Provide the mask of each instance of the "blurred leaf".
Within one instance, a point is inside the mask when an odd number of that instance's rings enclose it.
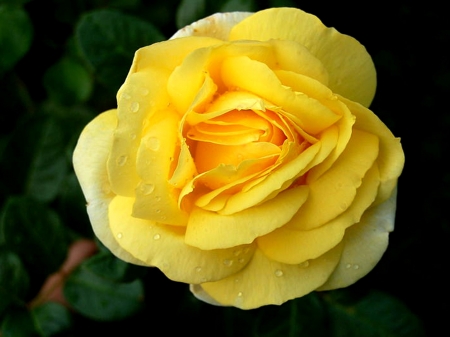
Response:
[[[328,337],[325,323],[326,321],[326,312],[323,304],[315,292],[298,299],[292,300],[280,307],[276,306],[270,306],[262,309],[255,322],[254,335],[264,337],[276,337],[281,336],[292,337],[296,336],[309,337]]]
[[[130,282],[135,280],[138,276],[142,276],[147,270],[147,268],[127,263],[119,259],[113,255],[109,251],[99,253],[86,260],[83,264],[86,269],[100,277],[107,279],[113,282]]]
[[[31,45],[33,33],[33,28],[27,13],[22,8],[4,5],[0,5],[0,74],[14,66],[26,53],[29,49]]]
[[[205,15],[206,0],[182,0],[176,11],[176,25],[179,29],[184,27],[204,17]]]
[[[22,262],[16,253],[0,248],[0,317],[8,306],[16,301],[23,299],[28,289],[29,283],[29,278],[27,272],[24,267]]]
[[[31,312],[31,316],[32,316],[36,331],[39,331],[40,335],[44,337],[53,336],[57,335],[65,331],[69,330],[72,324],[71,316],[68,309],[57,303],[53,302],[47,302],[35,308]]]
[[[80,64],[70,58],[64,57],[51,67],[47,71],[44,75],[43,82],[50,99],[64,105],[71,105],[85,101],[89,98],[93,88],[93,80],[89,72]]]
[[[25,310],[16,310],[8,313],[8,314],[3,321],[0,329],[2,337],[41,337],[35,329],[33,320],[29,311]]]
[[[101,82],[115,92],[124,81],[131,65],[134,53],[138,49],[164,39],[164,36],[150,23],[132,16],[126,15],[120,12],[111,10],[99,10],[83,15],[76,28],[76,34],[81,51],[86,60],[92,65]]]
[[[367,337],[424,337],[425,335],[422,325],[418,318],[402,303],[398,300],[384,293],[377,291],[372,291],[361,298],[352,298],[351,293],[347,290],[333,291],[324,296],[329,306],[329,317],[331,325],[331,336],[340,337],[358,337],[362,336]]]
[[[67,246],[65,230],[57,214],[53,211],[34,199],[26,197],[10,197],[6,203],[0,221],[0,242],[19,255],[22,260],[29,271],[32,270],[41,276],[45,276],[59,269],[66,256],[67,250]]]
[[[64,296],[73,308],[82,314],[94,320],[107,321],[114,321],[126,318],[134,314],[141,309],[144,298],[144,290],[141,280],[136,280],[130,283],[124,283],[120,284],[106,280],[89,271],[81,265],[69,277],[66,282],[64,289]]]
[[[221,12],[231,12],[236,11],[253,12],[257,10],[257,7],[254,0],[228,0],[223,4],[221,8]]]
[[[65,155],[65,132],[62,125],[54,118],[47,116],[34,116],[23,123],[16,129],[9,141],[0,161],[0,172],[5,179],[1,183],[7,186],[11,194],[16,193],[24,193],[37,199],[45,202],[50,201],[56,196],[68,169],[68,164]]]

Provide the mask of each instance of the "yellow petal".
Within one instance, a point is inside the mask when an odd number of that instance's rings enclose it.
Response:
[[[224,278],[237,272],[244,267],[252,257],[254,249],[254,245],[242,245],[227,249],[204,251],[185,244],[184,239],[184,228],[159,224],[153,221],[135,218],[131,216],[134,199],[118,196],[111,201],[109,208],[110,226],[113,234],[120,246],[131,254],[137,259],[143,261],[146,265],[158,267],[169,278],[175,281],[189,283],[200,283]]]
[[[383,122],[371,111],[359,104],[344,98],[341,98],[347,105],[356,117],[355,128],[367,132],[369,132],[379,137],[380,141],[380,152],[377,161],[380,171],[380,176],[382,184],[379,191],[378,202],[386,200],[392,193],[397,184],[397,180],[403,169],[405,158],[403,150],[400,142],[400,138],[396,138]]]
[[[308,188],[304,186],[289,189],[277,195],[277,197],[258,205],[231,215],[221,215],[214,212],[206,211],[199,208],[194,208],[190,215],[185,238],[187,244],[206,250],[226,248],[244,244],[249,244],[256,238],[262,235],[266,234],[287,223],[306,199],[308,194]]]
[[[257,239],[258,246],[268,258],[279,262],[291,264],[298,264],[308,260],[317,258],[333,247],[340,243],[344,236],[345,230],[359,221],[362,215],[375,199],[378,191],[379,181],[379,175],[377,165],[374,165],[366,174],[353,202],[351,206],[341,215],[322,226],[308,231],[301,231],[290,228],[288,224],[268,234]]]
[[[297,150],[297,146],[291,146],[288,151],[289,152],[276,169],[271,170],[271,172],[255,182],[249,182],[248,186],[244,186],[241,192],[237,193],[229,198],[225,207],[219,212],[222,214],[231,214],[254,206],[277,195],[281,191],[286,189],[299,177],[304,174],[305,170],[315,157],[320,150],[321,146],[320,142],[310,146],[298,155]]]
[[[351,37],[340,33],[333,28],[328,28],[315,16],[293,8],[272,8],[255,13],[234,26],[230,34],[229,40],[253,40],[266,41],[271,39],[290,40],[295,41],[306,47],[312,54],[322,62],[329,74],[329,86],[331,90],[343,96],[360,103],[365,106],[369,106],[375,94],[376,82],[376,72],[371,57],[360,43]]]
[[[114,132],[114,138],[108,162],[108,173],[112,186],[112,190],[117,194],[128,196],[134,196],[134,191],[140,180],[136,170],[136,160],[137,152],[142,136],[144,121],[150,119],[154,112],[168,105],[169,98],[166,92],[165,85],[167,82],[167,76],[162,72],[149,69],[147,71],[131,74],[121,89],[121,93],[118,96],[118,105],[117,114],[118,118],[117,127]]]
[[[220,281],[205,283],[191,287],[191,291],[200,299],[213,304],[219,303],[224,306],[234,306],[243,309],[251,309],[270,304],[280,305],[288,300],[304,296],[322,285],[333,271],[339,261],[341,253],[341,244],[320,257],[306,264],[294,265],[288,265],[273,261],[267,258],[260,250],[256,249],[254,256],[245,268],[239,272]]]
[[[161,111],[151,121],[145,131],[145,136],[141,139],[141,143],[138,150],[136,170],[142,180],[135,193],[136,198],[133,209],[133,216],[141,218],[169,224],[182,226],[186,225],[188,214],[179,209],[178,202],[179,190],[169,182],[176,164],[179,144],[178,139],[178,129],[179,117],[177,113],[172,110],[168,109],[165,111]],[[179,159],[186,163],[185,157]],[[174,179],[180,178],[182,176],[176,176]]]
[[[106,169],[106,163],[113,140],[113,132],[117,124],[116,109],[105,112],[99,115],[86,126],[81,134],[73,154],[73,163],[75,171],[83,192],[87,201],[87,211],[95,234],[104,245],[114,254],[121,259],[128,262],[142,265],[141,261],[135,258],[120,246],[114,238],[109,225],[108,212],[108,206],[115,195],[111,190]]]
[[[345,150],[331,168],[317,180],[308,184],[311,190],[308,199],[291,221],[289,225],[296,229],[305,230],[316,228],[326,223],[345,211],[351,205],[356,194],[357,188],[361,185],[362,179],[368,170],[373,166],[378,154],[378,137],[362,131],[354,130],[351,138]]]
[[[223,40],[228,40],[229,33],[232,27],[253,13],[247,12],[229,12],[227,13],[217,13],[202,19],[187,26],[177,31],[171,38],[172,39],[183,37],[192,36],[202,36],[211,37]]]
[[[305,131],[314,135],[322,131],[340,119],[340,115],[327,108],[316,100],[304,95],[298,95],[293,91],[283,86],[280,81],[271,69],[265,64],[251,59],[245,56],[239,56],[225,59],[222,65],[222,79],[228,88],[237,88],[248,91],[261,97],[279,107],[298,118],[298,124]]]
[[[345,287],[351,285],[372,270],[379,261],[384,253],[388,245],[389,234],[394,228],[396,204],[396,189],[389,199],[378,205],[373,207],[366,212],[361,220],[361,222],[347,229],[343,242],[344,246],[341,259],[336,269],[325,284],[317,290],[328,290]]]

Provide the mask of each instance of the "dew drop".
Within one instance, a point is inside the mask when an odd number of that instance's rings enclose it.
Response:
[[[357,270],[358,269],[360,268],[359,265],[355,264],[353,267],[353,269]]]
[[[240,258],[239,257],[238,262],[242,264],[243,262],[244,264],[245,260],[244,258]]]
[[[240,297],[244,296],[243,295],[243,293],[242,292],[238,292],[237,296]]]
[[[161,211],[162,210],[158,209],[155,211],[157,214],[161,213]]]
[[[159,235],[161,234],[155,234],[153,237],[154,240],[159,240],[161,236]]]
[[[134,113],[138,112],[139,108],[140,108],[140,104],[137,102],[132,102],[129,109],[130,109],[130,112]]]
[[[161,197],[160,196],[156,196],[155,199],[156,201],[160,201],[161,199]]]
[[[347,264],[345,267],[347,269],[349,269],[353,266],[351,264]]]
[[[123,93],[122,96],[123,99],[129,100],[131,97],[128,93]]]
[[[301,268],[307,268],[309,265],[310,264],[309,261],[305,261],[299,264],[300,269]]]
[[[202,271],[202,268],[199,266],[195,268],[195,270],[197,273]]]
[[[233,281],[236,283],[239,283],[240,279],[239,281],[239,278],[237,278]]]
[[[345,203],[341,203],[340,207],[342,210],[346,210],[347,208],[347,204]]]
[[[284,271],[278,270],[275,271],[275,276],[279,277],[283,276],[284,273],[282,272]]]
[[[143,88],[141,89],[141,93],[143,96],[147,96],[149,94],[149,90],[147,88]]]
[[[148,137],[146,141],[146,145],[150,150],[155,151],[159,150],[160,146],[160,140],[158,138],[154,137]]]
[[[117,235],[117,238],[120,239],[124,236],[123,235],[120,231]]]
[[[224,265],[228,267],[232,266],[233,262],[233,260],[227,259],[226,258],[223,262]]]
[[[137,134],[134,133],[130,134],[130,138],[131,140],[135,140],[137,136],[135,135]]]
[[[121,155],[123,156],[119,156],[116,160],[117,165],[122,166],[124,166],[128,158],[126,155]]]
[[[104,194],[108,194],[111,193],[111,187],[109,183],[105,182],[102,186],[102,190]]]
[[[236,257],[242,254],[243,250],[242,249],[238,249],[233,252],[234,256],[236,256]]]
[[[140,185],[139,189],[143,195],[147,195],[151,194],[154,190],[154,185],[149,183],[148,184],[144,184]]]

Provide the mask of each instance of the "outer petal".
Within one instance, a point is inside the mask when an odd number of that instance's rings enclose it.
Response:
[[[371,133],[379,137],[380,141],[380,153],[377,161],[380,171],[380,178],[382,183],[377,200],[377,202],[383,201],[389,198],[397,184],[397,180],[401,173],[404,165],[405,158],[400,141],[400,138],[396,138],[386,126],[373,112],[359,104],[351,101],[345,98],[341,98],[347,105],[356,117],[355,129],[362,130]]]
[[[354,200],[349,208],[342,214],[328,223],[320,227],[311,230],[303,231],[292,229],[287,225],[257,239],[258,247],[270,258],[280,262],[292,264],[298,264],[308,260],[316,258],[332,248],[342,241],[347,228],[360,221],[361,217],[375,199],[378,191],[379,181],[379,175],[377,165],[374,165],[366,174]]]
[[[341,254],[341,244],[320,257],[305,264],[295,265],[282,264],[268,259],[261,251],[257,249],[252,259],[244,269],[237,273],[220,281],[191,286],[191,291],[200,299],[212,304],[218,304],[228,306],[235,306],[242,309],[250,309],[270,304],[281,304],[291,299],[303,296],[318,288],[326,281],[338,262]]]
[[[184,228],[180,227],[164,225],[153,221],[131,217],[133,198],[117,196],[111,201],[109,209],[111,231],[116,239],[124,249],[138,259],[143,261],[146,265],[155,266],[162,270],[167,277],[176,281],[188,283],[199,283],[221,279],[237,272],[243,268],[251,258],[255,245],[240,245],[228,249],[204,251],[188,245],[184,241]]]
[[[347,229],[344,239],[344,248],[340,262],[336,269],[329,279],[319,290],[328,290],[345,287],[351,285],[371,271],[379,261],[384,253],[388,245],[389,234],[394,228],[396,204],[396,191],[395,189],[389,199],[378,205],[368,210],[364,215],[360,223]]]
[[[272,8],[255,13],[234,26],[229,36],[229,40],[257,40],[264,41],[272,39],[293,40],[303,45],[325,65],[329,75],[329,87],[335,92],[343,96],[360,103],[365,106],[369,106],[375,94],[376,82],[376,72],[371,57],[360,43],[352,37],[339,33],[333,28],[328,28],[315,16],[293,8]]]
[[[247,17],[253,14],[249,12],[229,12],[227,13],[217,13],[208,17],[204,18],[185,27],[176,32],[171,38],[172,39],[183,37],[192,36],[204,36],[211,37],[223,40],[227,40],[231,29],[238,23]]]
[[[113,252],[116,256],[125,261],[137,264],[144,264],[141,260],[135,258],[120,246],[114,238],[109,226],[108,207],[115,195],[112,193],[108,178],[106,167],[106,162],[109,155],[113,140],[113,132],[117,123],[116,110],[110,110],[98,116],[85,127],[79,139],[73,154],[73,163],[76,174],[87,201],[87,210],[94,232],[101,242]]]
[[[289,225],[292,228],[303,230],[309,230],[323,225],[345,211],[352,203],[356,195],[357,189],[361,184],[364,176],[369,169],[373,166],[378,154],[378,138],[370,133],[354,130],[352,136],[346,148],[339,158],[330,169],[317,180],[310,183],[310,194],[307,201],[293,218]]]

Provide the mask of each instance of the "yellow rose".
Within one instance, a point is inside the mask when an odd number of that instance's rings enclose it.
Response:
[[[376,85],[376,75],[373,62],[363,46],[354,39],[324,26],[317,17],[294,8],[276,8],[253,13],[234,12],[213,15],[181,30],[170,39],[138,50],[126,80],[117,95],[118,107],[101,114],[85,127],[74,153],[74,167],[87,201],[87,209],[95,234],[118,257],[131,263],[157,267],[170,279],[191,284],[193,294],[206,302],[248,309],[270,304],[279,304],[315,290],[327,290],[348,286],[367,274],[377,263],[387,247],[389,232],[393,230],[396,204],[396,184],[405,162],[400,142],[368,107],[373,98]]]

